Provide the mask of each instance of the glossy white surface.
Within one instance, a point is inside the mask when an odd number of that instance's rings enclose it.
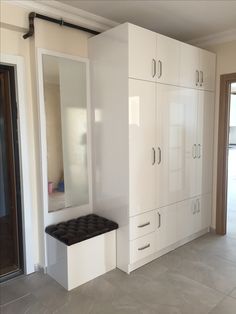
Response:
[[[199,71],[199,50],[198,48],[184,43],[180,43],[180,85],[185,87],[194,88],[198,88],[199,84],[199,83],[196,76],[196,71]]]
[[[156,77],[154,71],[154,62],[156,62],[156,47],[157,37],[156,33],[146,29],[127,23],[129,35],[128,39],[129,51],[129,77],[139,79],[150,81],[156,81]]]
[[[48,264],[47,271],[49,275],[62,285],[65,289],[70,290],[75,288],[115,268],[116,266],[116,230],[100,235],[73,245],[67,246],[61,242],[52,237],[47,234],[47,246]]]
[[[149,255],[154,253],[156,250],[155,238],[155,234],[154,232],[152,233],[137,239],[130,242],[130,262],[131,264],[136,262],[136,261],[141,259]]]
[[[157,54],[156,58],[157,66],[157,76],[156,74],[157,81],[162,83],[175,85],[179,85],[180,67],[180,42],[171,38],[158,34],[157,35]]]
[[[157,207],[161,207],[176,202],[194,195],[195,186],[195,174],[193,166],[193,158],[192,151],[195,140],[197,113],[197,91],[193,89],[188,89],[169,85],[157,84],[157,124],[156,128],[157,140],[157,151],[159,147],[161,151],[161,160],[157,167]],[[160,159],[158,155],[157,160]]]
[[[156,209],[156,177],[155,170],[156,164],[155,160],[156,148],[156,136],[155,132],[156,124],[156,119],[155,115],[156,111],[155,98],[156,88],[155,83],[137,80],[129,79],[129,201],[130,215],[132,216],[145,211]]]
[[[129,140],[128,132],[129,126],[129,119],[128,114],[129,110],[128,83],[128,37],[127,24],[123,24],[115,28],[89,39],[89,53],[91,73],[92,122],[93,146],[93,207],[94,212],[116,221],[119,225],[117,232],[117,266],[126,272],[129,261],[129,228],[128,224],[129,216],[129,148],[128,144]]]
[[[204,113],[198,107],[200,88],[195,85],[195,71],[199,64],[199,49],[188,45],[188,50],[180,49],[182,44],[171,39],[160,36],[158,47],[158,34],[157,34],[126,23],[90,39],[89,40],[91,67],[93,107],[94,177],[94,211],[118,222],[120,227],[117,232],[117,267],[127,272],[150,260],[152,256],[160,256],[166,249],[185,242],[192,238],[197,230],[208,227],[210,223],[203,224],[201,193],[204,179],[196,176],[198,170],[202,171],[203,159],[196,161],[197,145],[204,136],[204,129],[200,132],[197,128],[205,123]],[[163,57],[163,83],[157,83],[158,67],[155,81],[150,72],[150,63],[154,49],[157,57],[159,52]],[[192,203],[197,197],[201,211],[193,217]],[[202,140],[201,154],[206,149]],[[183,87],[177,86],[181,81],[181,70]],[[139,222],[145,226],[138,229]],[[155,243],[155,249],[152,253],[153,247],[150,243]],[[141,251],[139,245],[147,246]],[[152,44],[157,40],[155,50]],[[206,118],[210,118],[210,108]],[[153,158],[155,149],[155,164]],[[155,233],[155,240],[151,239]],[[212,141],[210,137],[206,142]],[[198,114],[201,118],[198,122]]]
[[[215,72],[216,60],[216,56],[215,54],[205,50],[201,49],[199,49],[200,60],[200,64],[199,68],[201,72],[202,71],[200,79],[200,85],[203,85],[199,87],[201,88],[201,89],[209,91],[214,91],[215,89]]]
[[[130,240],[134,240],[135,239],[143,236],[156,230],[158,225],[158,217],[157,212],[158,211],[154,210],[149,212],[132,217],[129,221],[130,229]]]

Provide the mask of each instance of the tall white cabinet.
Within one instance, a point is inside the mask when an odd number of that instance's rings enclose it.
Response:
[[[211,221],[212,168],[214,100],[215,55],[211,53],[128,23],[125,23],[89,39],[89,52],[91,63],[91,82],[93,141],[93,181],[94,211],[118,222],[119,226],[117,234],[117,267],[128,273],[146,263],[208,231]]]

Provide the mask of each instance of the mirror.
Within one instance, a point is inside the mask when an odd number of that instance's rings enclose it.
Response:
[[[86,84],[87,80],[86,74],[87,68],[87,63],[85,62],[43,54],[43,78],[44,96],[47,150],[47,172],[48,180],[47,184],[48,196],[48,211],[50,212],[66,208],[84,205],[89,203],[88,173],[87,152],[87,132],[88,128],[87,117],[87,88]]]

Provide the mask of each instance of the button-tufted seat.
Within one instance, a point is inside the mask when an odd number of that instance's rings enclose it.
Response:
[[[118,224],[112,221],[94,214],[90,214],[85,216],[84,216],[64,222],[59,223],[55,225],[51,225],[46,227],[45,231],[50,235],[55,238],[69,246],[83,241],[94,237],[101,234],[114,230],[118,228]]]

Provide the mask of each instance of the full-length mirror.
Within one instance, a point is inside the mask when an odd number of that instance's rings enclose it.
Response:
[[[87,148],[87,132],[88,128],[87,117],[87,76],[87,63],[74,60],[43,54],[43,77],[44,97],[45,113],[47,153],[47,174],[48,180],[47,184],[48,196],[48,212],[56,211],[56,210],[88,204],[89,200],[88,175]]]

